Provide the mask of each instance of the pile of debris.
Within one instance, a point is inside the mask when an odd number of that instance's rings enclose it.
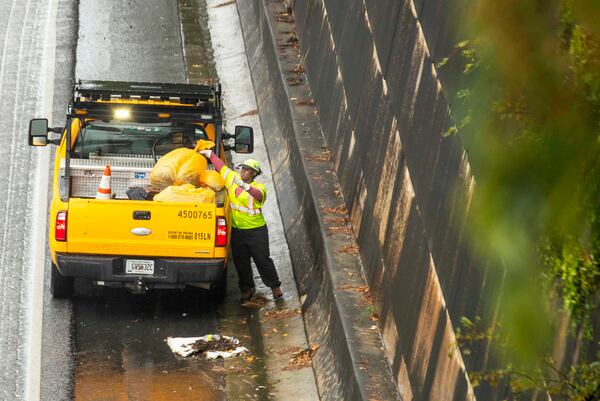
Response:
[[[174,353],[183,357],[186,357],[197,354],[204,354],[207,359],[227,358],[248,352],[248,349],[239,345],[239,341],[232,337],[214,334],[198,337],[168,337],[166,341],[169,346]]]

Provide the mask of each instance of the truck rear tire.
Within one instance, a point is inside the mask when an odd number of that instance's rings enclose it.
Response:
[[[51,262],[51,276],[50,287],[53,298],[58,299],[69,298],[73,295],[74,281],[73,277],[66,277],[61,274],[56,266]]]

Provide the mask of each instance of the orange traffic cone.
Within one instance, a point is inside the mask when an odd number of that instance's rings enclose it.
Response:
[[[104,171],[98,190],[97,189],[96,199],[111,199],[111,187],[110,183],[111,179],[111,172],[109,163],[107,164]]]

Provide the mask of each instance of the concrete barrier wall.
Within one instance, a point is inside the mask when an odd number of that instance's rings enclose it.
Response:
[[[477,265],[467,243],[464,230],[474,185],[467,157],[459,138],[442,136],[451,123],[447,98],[460,84],[460,66],[450,63],[440,76],[433,62],[449,56],[456,40],[451,34],[451,11],[461,2],[370,0],[316,0],[274,1],[252,0],[237,3],[277,192],[300,294],[305,296],[303,310],[310,342],[322,345],[313,363],[322,399],[474,400],[466,373],[467,369],[479,370],[487,364],[489,350],[484,344],[463,359],[455,346],[454,330],[461,317],[485,316],[491,273]],[[379,339],[372,336],[359,305],[344,289],[361,284],[356,277],[351,285],[344,278],[346,272],[357,270],[352,256],[338,253],[343,242],[328,229],[324,210],[340,201],[331,195],[341,193],[350,216],[365,275],[378,308],[388,367],[379,361],[376,350]],[[300,52],[289,51],[296,45],[293,21],[283,5],[290,5],[298,28]],[[317,167],[314,161],[317,154],[330,156],[334,166]],[[384,385],[389,367],[399,396]],[[312,107],[297,107],[312,97],[316,104],[316,119]],[[492,392],[478,389],[481,399],[496,400]],[[306,75],[291,72],[305,67]]]
[[[310,344],[320,347],[312,358],[321,400],[399,400],[388,366],[380,351],[381,341],[361,303],[359,294],[348,290],[364,284],[360,274],[358,258],[351,254],[335,252],[343,246],[352,245],[354,241],[330,234],[322,209],[340,207],[340,199],[334,194],[337,187],[331,162],[321,161],[323,139],[318,119],[314,116],[314,107],[300,106],[292,108],[291,99],[308,99],[309,95],[307,85],[286,85],[283,74],[296,66],[299,55],[285,38],[276,43],[273,21],[277,17],[269,7],[275,4],[258,0],[237,2],[249,64],[255,89],[263,133],[267,146],[281,213],[303,307],[303,313]],[[288,78],[288,83],[300,78],[295,74]],[[291,24],[285,24],[284,29],[291,30]]]
[[[351,215],[366,275],[380,310],[386,352],[400,391],[405,400],[461,400],[474,398],[466,377],[463,359],[457,352],[449,356],[454,343],[454,330],[461,317],[484,316],[489,283],[485,279],[486,271],[477,265],[466,241],[464,229],[474,184],[466,154],[458,137],[442,135],[452,123],[448,111],[448,95],[460,85],[460,66],[451,65],[440,78],[433,63],[451,54],[456,38],[452,31],[452,10],[459,2],[378,0],[297,0],[291,3],[299,32],[302,57],[327,144],[331,151],[345,200]],[[487,362],[488,349],[481,348],[467,358],[467,368],[478,369]]]

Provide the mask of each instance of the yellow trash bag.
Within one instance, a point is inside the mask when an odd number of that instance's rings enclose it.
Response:
[[[191,183],[178,186],[169,186],[158,194],[154,196],[153,201],[174,202],[199,203],[214,203],[215,199],[215,192],[209,188],[196,188]]]
[[[206,170],[207,164],[207,160],[203,156],[198,154],[196,150],[202,150],[214,147],[214,143],[210,141],[199,140],[194,149],[183,148],[179,148],[172,151],[160,158],[150,173],[150,181],[152,186],[158,190],[162,190],[171,185],[191,184],[195,186],[199,185],[202,173]]]
[[[215,143],[209,140],[198,140],[196,145],[194,149],[194,151],[197,151],[209,149],[213,148],[215,145]]]
[[[212,170],[206,170],[202,175],[200,179],[200,183],[208,187],[209,187],[215,191],[220,191],[224,188],[225,183],[220,173],[216,171]]]

